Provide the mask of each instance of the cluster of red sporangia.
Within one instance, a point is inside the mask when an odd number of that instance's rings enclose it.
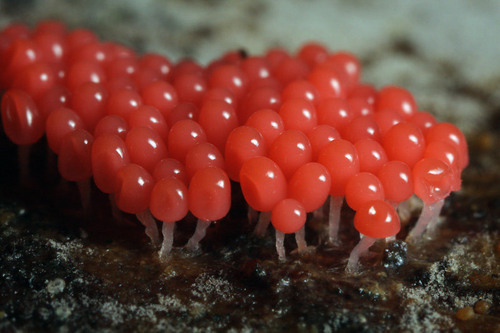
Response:
[[[395,237],[401,227],[396,207],[414,194],[424,201],[423,213],[409,236],[418,237],[439,214],[445,198],[460,187],[462,171],[468,163],[467,145],[462,132],[450,123],[438,123],[431,114],[419,110],[411,94],[399,86],[386,86],[379,90],[360,81],[361,67],[355,56],[346,52],[331,52],[318,43],[304,44],[295,55],[275,47],[262,56],[246,56],[241,52],[228,52],[205,67],[191,60],[183,60],[175,64],[162,55],[151,53],[140,55],[120,44],[100,41],[93,32],[83,29],[68,31],[62,23],[47,20],[30,29],[21,23],[8,26],[0,33],[1,86],[5,90],[1,109],[4,131],[16,145],[30,145],[45,135],[50,149],[58,155],[58,168],[62,178],[79,183],[82,193],[88,192],[88,180],[92,178],[100,190],[111,195],[112,201],[121,211],[138,215],[153,243],[160,244],[160,237],[155,218],[163,222],[163,242],[159,257],[165,258],[172,248],[174,225],[189,212],[199,219],[196,231],[186,246],[194,249],[203,237],[210,222],[224,218],[231,206],[230,179],[239,183],[251,213],[262,212],[255,231],[262,235],[271,221],[276,230],[276,245],[280,259],[285,259],[284,234],[295,233],[299,250],[305,249],[304,228],[307,213],[320,209],[330,195],[329,234],[331,243],[337,242],[341,207],[344,199],[355,212],[354,225],[361,235],[361,241],[351,253],[347,268],[354,271],[360,256],[379,238]]]

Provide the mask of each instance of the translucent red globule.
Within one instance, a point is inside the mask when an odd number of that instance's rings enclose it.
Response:
[[[297,169],[291,178],[288,183],[288,196],[300,202],[306,212],[311,212],[321,207],[326,200],[329,194],[331,183],[331,179],[330,174],[326,168],[319,163],[314,162],[310,162],[303,165]]]
[[[361,172],[356,174],[350,178],[346,185],[345,192],[345,198],[347,203],[353,210],[357,210],[365,203],[369,201],[376,200],[384,200],[385,196],[384,193],[384,189],[381,182],[374,174],[367,172]]]
[[[364,203],[356,212],[354,219],[354,227],[362,234],[374,238],[384,238],[396,235],[400,229],[400,223],[398,215],[392,205],[382,200],[375,200]]]
[[[333,196],[343,196],[345,193],[345,188],[348,181],[352,176],[359,172],[359,161],[356,149],[354,145],[348,141],[342,139],[338,139],[330,142],[321,150],[318,156],[318,162],[325,166],[331,176],[331,185],[330,194]]]
[[[259,156],[265,156],[267,152],[267,147],[263,137],[255,128],[248,126],[239,126],[232,131],[227,138],[224,155],[226,163],[226,170],[230,178],[235,181],[239,181],[239,174],[242,166],[245,161],[251,158]]]
[[[411,93],[405,89],[397,86],[386,86],[379,91],[377,99],[375,108],[376,110],[389,109],[396,111],[406,119],[408,119],[414,115],[418,110],[415,100]]]
[[[136,164],[130,163],[120,169],[117,174],[117,178],[118,188],[115,194],[115,200],[119,209],[127,213],[136,214],[144,211],[149,208],[150,197],[154,184],[152,176],[142,167]]]
[[[18,145],[27,145],[32,144],[39,140],[44,135],[45,123],[43,117],[32,98],[22,90],[14,89],[10,89],[4,93],[2,100],[1,109],[2,121],[5,133],[11,141]]]
[[[241,188],[246,201],[252,208],[258,211],[266,212],[270,212],[277,203],[286,197],[287,193],[287,182],[285,176],[277,164],[266,156],[252,158],[243,163],[239,176]]]
[[[83,129],[84,125],[82,121],[78,115],[72,110],[67,108],[66,108],[62,107],[52,111],[48,117],[46,121],[46,136],[48,144],[51,150],[57,154],[59,153],[59,149],[66,135],[72,132],[77,129]]]
[[[62,177],[67,180],[76,182],[86,180],[92,176],[91,151],[94,139],[90,133],[83,129],[75,129],[75,130],[67,134],[60,145],[58,157],[58,170]]]
[[[377,173],[377,176],[381,182],[384,188],[385,199],[393,203],[399,203],[410,198],[413,193],[413,181],[412,170],[406,163],[399,161],[389,161],[384,164]]]
[[[92,145],[91,158],[94,181],[97,187],[104,193],[114,193],[119,189],[119,185],[117,177],[117,172],[124,166],[130,163],[130,158],[124,141],[119,136],[112,134],[107,134],[95,138],[94,144]]]
[[[276,230],[286,234],[292,233],[296,232],[304,226],[307,217],[306,212],[302,204],[297,200],[288,198],[280,201],[272,210],[271,215],[271,221]]]
[[[407,122],[403,122],[395,125],[388,130],[383,137],[383,146],[389,160],[399,160],[407,164],[412,167],[422,158],[425,150],[425,140],[421,131],[417,126]]]
[[[188,189],[188,197],[189,209],[192,214],[199,219],[206,221],[216,221],[226,216],[229,211],[231,204],[231,187],[229,179],[226,173],[221,169],[217,167],[208,167],[197,171],[191,179]]]
[[[155,183],[150,196],[149,208],[153,216],[162,222],[171,223],[176,222],[184,218],[188,212],[188,190],[185,184],[178,179],[171,177],[165,178]]]

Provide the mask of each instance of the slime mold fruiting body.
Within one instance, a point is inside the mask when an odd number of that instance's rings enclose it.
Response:
[[[198,247],[212,221],[224,219],[232,205],[230,180],[239,183],[251,217],[260,212],[255,234],[263,235],[271,221],[276,230],[276,246],[280,260],[285,260],[284,236],[295,232],[299,253],[307,247],[304,235],[308,212],[319,216],[324,203],[329,201],[328,234],[331,244],[343,241],[339,229],[343,200],[355,211],[354,227],[364,236],[349,258],[347,271],[356,271],[359,257],[379,238],[394,238],[400,229],[397,208],[414,193],[424,202],[423,212],[409,238],[414,239],[437,219],[445,198],[453,191],[460,189],[461,173],[468,163],[467,143],[459,129],[448,123],[438,123],[432,115],[419,109],[410,92],[398,86],[386,86],[379,90],[361,81],[361,65],[355,56],[347,52],[330,52],[325,46],[315,43],[304,44],[295,55],[281,49],[271,49],[263,56],[247,56],[241,52],[229,52],[205,66],[188,59],[174,63],[164,56],[152,53],[141,55],[122,45],[99,41],[95,34],[85,29],[68,30],[59,22],[41,22],[33,30],[22,24],[9,25],[0,32],[0,84],[4,92],[1,106],[2,122],[5,133],[19,147],[22,177],[27,178],[28,147],[46,134],[48,146],[58,157],[58,168],[62,178],[79,183],[84,209],[90,211],[90,178],[101,192],[109,194],[114,208],[136,215],[155,245],[161,242],[156,219],[162,222],[163,239],[159,257],[164,261],[173,247],[175,225],[190,213],[198,219],[196,230],[185,247],[193,249]]]

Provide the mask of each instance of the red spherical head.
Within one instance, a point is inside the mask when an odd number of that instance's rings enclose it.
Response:
[[[322,124],[331,126],[338,130],[338,131],[342,131],[354,118],[354,113],[352,113],[348,104],[346,100],[341,98],[329,98],[321,101],[316,109],[317,116],[318,120],[318,124]]]
[[[40,52],[40,60],[46,63],[53,63],[60,62],[64,60],[67,54],[67,49],[64,35],[59,33],[54,33],[42,33],[32,36],[32,38]]]
[[[437,122],[435,118],[432,114],[422,111],[416,111],[412,117],[410,117],[408,121],[414,124],[421,129],[422,133],[425,135],[427,134],[428,130],[438,123]]]
[[[268,50],[265,56],[265,57],[269,62],[272,70],[275,70],[278,65],[283,61],[286,59],[290,58],[290,56],[287,51],[281,48],[272,48]]]
[[[74,88],[71,100],[71,107],[81,118],[87,129],[93,131],[98,122],[106,115],[106,105],[108,98],[107,92],[103,85],[92,82],[85,82],[75,89]]]
[[[283,120],[284,125],[286,129],[293,129],[303,131],[301,132],[307,133],[314,128],[318,124],[316,112],[314,105],[304,99],[295,99],[293,100],[288,100],[282,104],[279,110],[279,114]]]
[[[277,164],[269,158],[261,156],[262,157],[255,157],[244,162],[241,168],[239,178],[243,195],[247,203],[255,210],[263,212],[270,212],[277,203],[286,197],[287,193],[287,184],[285,176]]]
[[[158,133],[148,127],[136,127],[131,129],[130,129],[126,136],[125,142],[130,158],[131,162],[139,165],[146,169],[148,172],[152,173],[157,163],[162,159],[167,157],[167,149],[166,145]]]
[[[298,168],[304,164],[312,161],[312,148],[308,138],[304,133],[298,130],[291,129],[284,131],[270,146],[268,155],[280,168],[288,180]]]
[[[182,120],[188,119],[196,121],[198,119],[198,115],[199,111],[197,106],[191,103],[184,102],[180,102],[180,103],[176,105],[168,115],[166,119],[169,127],[172,127],[177,121]]]
[[[432,141],[427,144],[424,154],[424,158],[432,158],[440,160],[447,164],[451,170],[453,181],[451,187],[451,191],[458,191],[461,187],[461,169],[459,163],[459,154],[456,148],[451,144],[447,142],[443,141]]]
[[[164,81],[155,81],[150,83],[143,88],[141,92],[142,99],[144,104],[154,106],[161,112],[164,117],[167,117],[179,102],[178,94],[173,85],[170,84]]]
[[[406,119],[408,119],[414,115],[418,110],[415,100],[412,94],[407,90],[397,86],[386,86],[379,91],[378,96],[376,102],[375,110],[390,109],[396,111]]]
[[[128,123],[121,117],[116,115],[107,115],[100,120],[97,124],[94,130],[94,137],[97,137],[108,134],[113,134],[119,137],[124,141],[129,129]]]
[[[98,40],[97,35],[91,31],[87,29],[80,28],[74,30],[70,32],[66,35],[66,40],[65,40],[69,53],[76,51],[83,46],[88,43],[94,42]]]
[[[351,89],[348,93],[347,97],[350,99],[353,98],[359,98],[364,100],[373,106],[375,103],[378,94],[376,89],[371,85],[369,84],[360,83],[351,88]]]
[[[188,189],[188,203],[189,209],[193,215],[199,219],[206,221],[215,221],[221,219],[227,215],[231,206],[231,187],[229,179],[227,175],[222,169],[215,167],[208,167],[197,171],[191,179]]]
[[[214,87],[214,88],[207,89],[209,90],[204,94],[202,101],[202,103],[204,103],[208,100],[213,99],[223,101],[232,106],[236,111],[237,107],[237,103],[236,98],[235,98],[233,93],[227,89],[222,87]]]
[[[330,98],[346,98],[346,91],[345,82],[341,81],[341,76],[335,71],[333,69],[325,68],[317,68],[312,70],[310,74],[308,75],[307,80],[314,85],[318,92],[321,101]]]
[[[414,187],[414,192],[424,203],[431,204],[446,198],[449,194],[451,190],[451,186],[453,182],[453,175],[451,169],[447,164],[440,160],[432,158],[423,158],[414,165],[412,172]]]
[[[173,67],[171,61],[167,58],[159,54],[151,53],[143,54],[139,60],[139,66],[142,68],[148,68],[161,75],[162,80],[167,81],[170,77]]]
[[[145,211],[149,206],[150,198],[154,183],[152,176],[141,166],[132,163],[126,165],[119,170],[117,174],[118,184],[118,190],[115,194],[115,200],[119,209],[127,213],[136,214]]]
[[[172,70],[169,81],[171,82],[174,81],[177,76],[189,73],[194,74],[200,74],[205,76],[206,72],[202,66],[194,61],[188,58],[180,60],[178,63],[176,63]]]
[[[207,141],[207,137],[202,127],[196,122],[188,119],[178,121],[171,127],[167,141],[169,154],[174,158],[178,160],[182,163],[184,163],[187,152],[193,147],[199,143]]]
[[[171,178],[165,178],[156,182],[151,193],[149,205],[149,208],[153,216],[157,219],[165,223],[173,223],[181,220],[188,214],[188,190],[185,184],[178,179],[170,177]]]
[[[271,213],[271,221],[274,228],[279,231],[286,234],[294,233],[300,230],[305,224],[307,216],[306,212],[302,204],[298,201],[294,199],[287,198],[282,200],[276,204]]]
[[[352,176],[359,172],[359,159],[354,145],[347,140],[337,139],[325,145],[318,155],[318,162],[325,166],[331,177],[331,183],[330,194],[333,196],[344,196],[345,192],[345,188],[348,181]]]
[[[225,143],[230,132],[239,125],[235,109],[230,105],[222,101],[214,100],[209,100],[202,105],[198,117],[198,123],[201,125],[205,132],[207,137],[207,141],[213,143],[220,151],[224,151],[225,147]]]
[[[358,232],[366,236],[374,238],[384,238],[396,235],[400,230],[400,220],[393,206],[386,202],[381,200],[373,200],[375,201],[370,201],[361,206],[356,213],[354,219],[354,226]]]
[[[106,104],[106,108],[107,114],[112,115],[117,115],[123,118],[128,122],[130,114],[137,109],[143,104],[141,96],[135,91],[128,89],[123,89],[117,91],[110,95],[108,99]]]
[[[379,128],[382,135],[386,135],[384,134],[395,125],[404,121],[404,117],[399,113],[393,110],[389,109],[383,109],[373,113],[373,117],[377,124]]]
[[[16,74],[12,84],[12,88],[16,88],[24,91],[29,94],[35,101],[43,95],[57,83],[57,76],[53,67],[45,63],[39,62],[30,64],[22,68],[20,72]]]
[[[76,129],[65,136],[60,145],[58,160],[58,168],[59,172],[63,178],[69,181],[74,181],[76,182],[86,180],[92,176],[91,151],[94,139],[92,135],[85,130],[80,128],[81,129]]]
[[[284,130],[284,125],[283,121],[281,117],[276,111],[269,109],[262,109],[252,114],[248,119],[245,124],[246,125],[257,129],[262,136],[265,142],[268,148],[274,141]]]
[[[1,107],[2,122],[5,133],[11,141],[18,145],[27,145],[35,143],[43,136],[45,128],[44,118],[31,97],[22,90],[14,89],[9,89],[3,95]]]
[[[359,140],[355,143],[356,151],[357,149],[360,165],[360,171],[370,172],[371,173],[376,174],[380,169],[388,160],[387,156],[384,149],[380,143],[372,139],[367,138]]]
[[[152,69],[148,68],[139,67],[132,76],[131,76],[135,83],[139,91],[142,91],[145,87],[154,82],[161,81],[162,77],[161,74],[157,72]]]
[[[203,75],[197,74],[188,73],[186,74],[176,76],[175,80],[173,83],[179,99],[179,101],[192,103],[196,105],[200,105],[202,100],[204,96],[207,91],[207,84],[206,80]]]
[[[203,142],[191,148],[188,152],[185,159],[185,166],[187,174],[190,179],[198,170],[203,169],[209,167],[217,167],[221,169],[225,170],[225,163],[224,158],[219,150],[212,144],[207,142]]]
[[[460,169],[462,170],[468,165],[469,161],[469,157],[467,143],[464,134],[454,125],[450,123],[440,123],[435,125],[429,129],[426,135],[426,142],[441,141],[447,142],[453,145],[457,150],[459,154],[459,161]]]
[[[161,137],[165,143],[168,137],[169,130],[167,122],[163,116],[158,109],[152,106],[146,105],[141,105],[138,109],[131,111],[128,122],[131,128],[140,127],[148,127],[157,132],[160,137]]]
[[[78,88],[82,84],[87,82],[91,82],[99,84],[104,84],[106,80],[105,72],[99,63],[91,61],[77,61],[68,67],[65,80],[67,86],[69,90],[73,91]]]
[[[361,98],[348,98],[347,101],[349,105],[349,107],[355,118],[357,117],[364,116],[373,116],[374,111],[373,109],[373,105],[371,104],[367,101]]]
[[[136,83],[128,76],[115,76],[106,81],[105,85],[106,89],[108,92],[108,94],[113,94],[118,91],[123,89],[136,90],[138,89]]]
[[[153,177],[157,182],[165,178],[175,178],[181,181],[187,186],[189,182],[186,169],[184,165],[179,161],[175,159],[171,158],[165,158],[158,162],[154,169],[153,173]]]
[[[410,198],[413,194],[413,182],[412,171],[406,163],[399,161],[389,161],[384,164],[378,172],[377,176],[384,187],[385,199],[393,203],[400,203]]]
[[[117,177],[118,171],[125,165],[129,164],[130,160],[125,143],[120,137],[112,134],[106,134],[95,138],[94,144],[92,145],[91,158],[94,181],[97,187],[104,193],[116,193],[119,189],[119,185]]]
[[[77,129],[83,129],[84,125],[82,121],[78,115],[72,110],[67,108],[61,107],[51,112],[46,121],[45,127],[48,144],[51,150],[57,154],[59,154],[59,150],[62,142],[66,135],[72,132]]]
[[[358,141],[364,139],[371,139],[376,141],[380,141],[381,137],[380,130],[376,122],[372,116],[368,115],[369,116],[360,116],[356,118],[347,125],[341,132],[342,137],[347,140],[354,144]]]
[[[331,178],[329,173],[325,167],[319,163],[313,162],[305,164],[298,168],[291,178],[288,184],[288,196],[300,202],[303,206],[306,212],[311,212],[322,206],[328,197],[331,185]]]
[[[241,123],[245,123],[253,114],[259,110],[265,109],[269,109],[277,111],[280,109],[281,103],[281,95],[279,90],[273,87],[265,86],[253,89],[246,94],[239,103],[239,107],[237,111],[239,119]]]
[[[136,73],[138,67],[138,63],[136,59],[131,57],[121,57],[123,58],[118,58],[108,63],[105,68],[106,74],[108,81],[116,77],[131,76]]]
[[[3,61],[2,66],[3,70],[2,77],[4,88],[10,87],[14,79],[19,72],[21,70],[30,64],[32,64],[40,60],[41,56],[40,51],[32,39],[24,38],[20,38],[18,39],[13,39],[1,57]]]
[[[354,210],[358,210],[367,202],[374,200],[384,200],[384,189],[382,183],[374,174],[367,172],[360,172],[351,177],[346,184],[345,197],[347,204]]]
[[[383,139],[383,145],[389,160],[398,160],[406,163],[408,166],[413,167],[423,156],[425,148],[425,140],[423,134],[417,126],[411,123],[403,122],[395,125],[384,134]]]
[[[317,106],[319,102],[319,94],[316,88],[309,81],[305,80],[294,80],[284,87],[282,94],[282,99],[284,102],[291,99],[305,99],[311,103],[315,106]]]
[[[332,54],[328,56],[326,61],[331,65],[334,66],[335,70],[345,78],[347,88],[350,90],[357,85],[361,76],[361,64],[357,57],[351,53],[343,51],[339,51]]]
[[[301,46],[297,53],[298,57],[308,64],[308,66],[312,68],[316,65],[325,61],[328,56],[328,52],[327,48],[323,45],[317,42],[307,42]]]
[[[250,56],[242,60],[241,64],[241,68],[246,75],[250,82],[255,80],[267,78],[271,76],[271,67],[269,61],[265,57],[255,56]]]
[[[78,50],[69,54],[68,63],[72,64],[81,61],[87,61],[94,62],[98,63],[102,65],[106,65],[110,60],[110,56],[109,51],[105,44],[97,41],[92,41],[85,44],[78,48]]]
[[[62,85],[56,84],[36,100],[37,105],[45,120],[51,112],[56,109],[62,107],[69,107],[70,103],[71,93],[67,88]]]
[[[316,161],[321,150],[326,144],[334,140],[340,139],[341,137],[337,130],[331,126],[327,125],[318,125],[310,131],[307,135],[311,144],[312,150],[312,160]]]
[[[214,69],[211,74],[208,80],[208,84],[210,88],[218,87],[222,87],[228,89],[237,98],[235,99],[240,99],[245,93],[247,89],[248,85],[248,79],[243,71],[242,71],[237,65],[222,65]]]
[[[282,60],[273,71],[273,76],[284,86],[295,80],[306,79],[310,69],[306,62],[298,58],[289,57]]]
[[[225,159],[226,170],[230,178],[235,181],[239,181],[239,175],[241,167],[245,161],[251,158],[259,156],[265,156],[267,153],[267,147],[263,137],[255,128],[248,126],[239,126],[232,131],[227,138],[224,155]]]

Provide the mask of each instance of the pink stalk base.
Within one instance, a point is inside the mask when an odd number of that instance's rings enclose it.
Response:
[[[434,230],[435,225],[441,212],[441,210],[444,204],[444,199],[443,199],[431,204],[424,203],[421,214],[416,224],[407,237],[407,241],[413,240],[422,235],[422,234],[427,228],[431,231]]]
[[[253,223],[258,217],[258,211],[249,206],[248,207],[247,217],[249,222],[249,223]]]
[[[359,242],[354,248],[351,252],[346,268],[346,272],[350,274],[357,273],[358,271],[358,265],[360,256],[364,255],[368,250],[375,242],[376,238],[366,236],[362,236]]]
[[[254,230],[254,234],[261,237],[265,236],[271,217],[271,212],[261,212],[259,218],[258,222]]]
[[[144,211],[136,214],[137,219],[144,225],[146,229],[145,230],[146,235],[150,238],[154,246],[158,246],[160,243],[160,239],[158,230],[155,219],[154,219],[149,210],[150,209],[148,209]]]
[[[295,234],[295,237],[299,253],[303,253],[307,251],[307,244],[305,238],[305,227],[303,226],[302,228],[298,230]]]
[[[330,199],[329,223],[329,231],[328,229],[330,243],[337,245],[339,242],[338,236],[340,221],[341,210],[344,198],[340,197],[331,196]]]
[[[169,223],[163,222],[162,231],[163,236],[163,240],[161,248],[159,252],[159,255],[160,261],[165,262],[168,257],[168,256],[172,249],[173,245],[174,234],[175,226],[175,222],[171,223]]]
[[[185,246],[187,249],[192,250],[196,250],[199,246],[199,242],[205,237],[207,228],[209,227],[212,221],[206,221],[199,219],[198,220],[196,228],[196,229],[194,233]]]
[[[285,234],[277,230],[276,231],[276,248],[278,255],[279,260],[282,262],[286,261],[286,255],[284,245],[284,240]]]

